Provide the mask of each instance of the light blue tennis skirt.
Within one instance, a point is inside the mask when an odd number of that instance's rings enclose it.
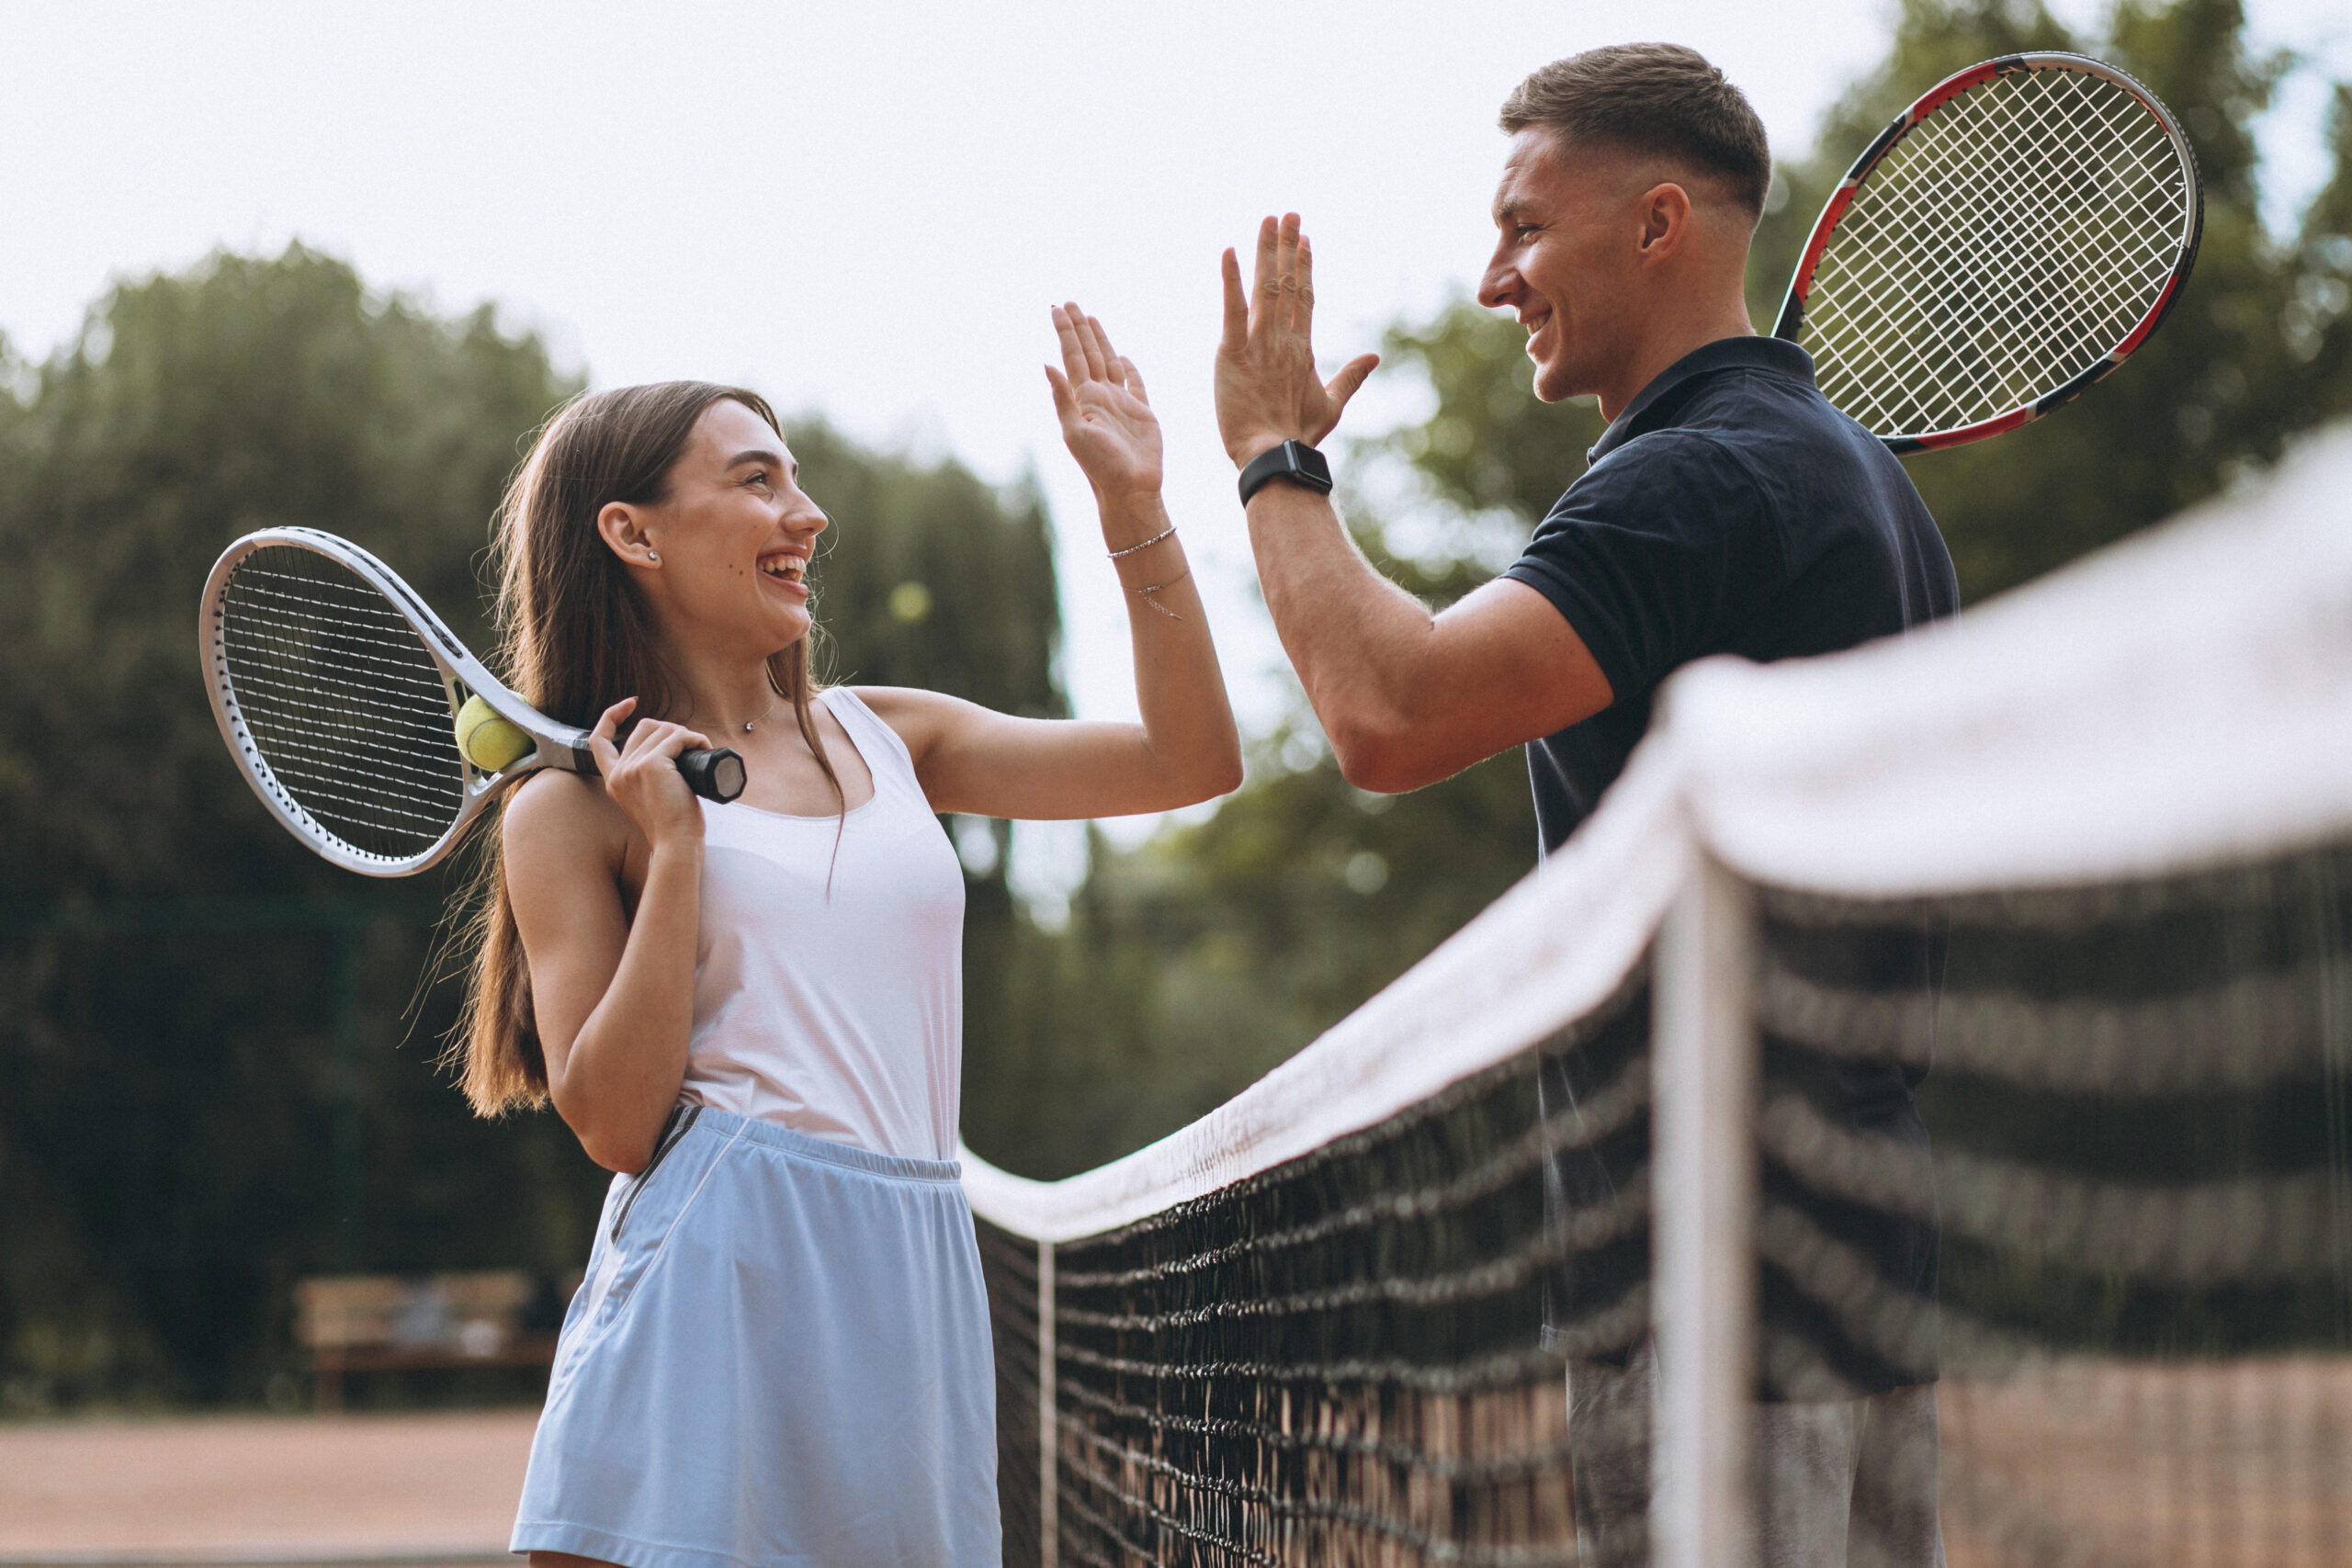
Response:
[[[639,1568],[871,1568],[886,1564],[995,1568],[1001,1562],[992,1349],[973,1223],[954,1163],[875,1154],[714,1110],[682,1108],[644,1174],[616,1179],[604,1208],[585,1281],[570,1305],[531,1456],[510,1550],[566,1551]]]

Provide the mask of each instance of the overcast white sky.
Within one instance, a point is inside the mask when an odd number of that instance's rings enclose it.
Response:
[[[681,375],[746,382],[789,409],[820,410],[861,437],[954,453],[999,480],[1036,465],[1060,527],[1069,684],[1081,714],[1131,712],[1123,614],[1081,479],[1060,446],[1039,365],[1051,348],[1046,306],[1072,297],[1098,314],[1148,378],[1170,442],[1169,499],[1204,584],[1248,724],[1270,723],[1281,700],[1261,671],[1279,652],[1250,591],[1247,547],[1208,401],[1217,255],[1271,210],[1301,209],[1317,243],[1320,345],[1335,363],[1474,277],[1486,254],[1500,96],[1533,65],[1600,43],[1663,37],[1700,47],[1748,91],[1782,151],[1803,151],[1823,107],[1884,47],[1886,0],[1649,0],[1645,6],[1312,3],[1058,4],[293,4],[0,3],[0,332],[35,358],[67,340],[110,279],[187,265],[217,246],[271,254],[297,236],[451,312],[489,298],[603,386]],[[2347,73],[2342,0],[2251,0],[2260,39],[2324,50]],[[2321,177],[2318,85],[2295,91],[2264,137],[2290,197]],[[1344,433],[1411,411],[1412,389],[1376,380]],[[2098,5],[2064,0],[2062,15],[2096,17]]]

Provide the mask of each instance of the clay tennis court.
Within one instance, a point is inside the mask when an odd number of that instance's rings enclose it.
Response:
[[[0,1427],[0,1563],[193,1562],[514,1562],[503,1554],[537,1412],[519,1410],[380,1416],[250,1417]]]
[[[2198,1568],[2339,1568],[2352,1546],[2352,1473],[2342,1461],[2352,1440],[2352,1359],[2305,1359],[2160,1366],[2057,1366],[2006,1383],[1948,1382],[1944,1388],[1946,1534],[1951,1568],[2016,1568],[2046,1563],[2141,1563]],[[523,1410],[383,1416],[254,1417],[50,1424],[0,1427],[0,1564],[317,1563],[502,1562],[536,1414]]]
[[[2144,1564],[2176,1568],[2338,1568],[2352,1560],[2352,1358],[2284,1358],[2163,1365],[2060,1362],[2000,1383],[1946,1380],[1939,1395],[1944,1451],[1943,1515],[1950,1568],[2007,1568],[2010,1564]]]

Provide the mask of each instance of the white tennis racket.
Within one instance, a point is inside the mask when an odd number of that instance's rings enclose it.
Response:
[[[322,857],[359,874],[390,878],[419,873],[442,860],[503,789],[543,767],[596,775],[587,731],[548,718],[499,682],[397,575],[360,547],[309,528],[272,528],[241,537],[217,560],[204,590],[198,634],[210,702],[224,739],[250,785],[283,825]],[[678,766],[697,795],[724,803],[741,795],[746,773],[737,751],[718,749],[684,752]],[[458,744],[461,714],[468,724],[504,722],[512,730],[486,728],[469,749],[498,764],[480,767]]]
[[[2082,394],[2145,342],[2177,301],[2193,266],[2203,223],[2201,188],[2193,152],[2172,116],[2152,93],[2121,71],[2084,56],[2044,51],[1987,61],[1940,82],[1889,125],[1853,164],[1814,226],[1773,332],[1811,353],[1823,394],[1899,453],[1957,445],[2014,430]]]

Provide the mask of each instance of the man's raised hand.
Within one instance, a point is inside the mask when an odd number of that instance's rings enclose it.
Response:
[[[1236,251],[1224,252],[1224,329],[1216,362],[1215,396],[1221,439],[1238,468],[1286,439],[1317,445],[1336,425],[1345,405],[1379,361],[1370,353],[1351,360],[1327,384],[1317,376],[1311,341],[1313,298],[1311,250],[1295,213],[1262,220],[1259,237],[1254,289],[1245,298]]]
[[[1140,376],[1132,362],[1114,353],[1101,324],[1073,303],[1053,307],[1051,313],[1063,357],[1063,368],[1046,367],[1065,440],[1100,499],[1128,498],[1158,494],[1162,479],[1162,437]]]

